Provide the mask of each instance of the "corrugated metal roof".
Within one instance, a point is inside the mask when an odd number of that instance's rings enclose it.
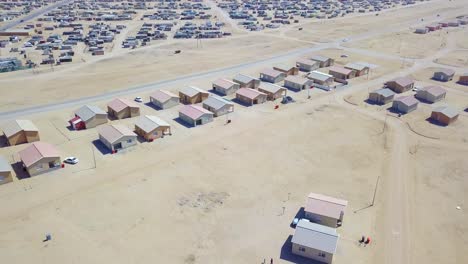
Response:
[[[311,81],[303,77],[292,75],[290,75],[286,77],[285,80],[286,81],[302,85],[304,85]]]
[[[316,71],[312,71],[306,76],[310,79],[322,81],[326,81],[331,78],[333,78],[334,77],[330,75],[322,72]]]
[[[329,58],[324,56],[318,55],[314,55],[309,58],[312,60],[321,62],[325,62],[331,58]]]
[[[186,105],[180,109],[179,112],[189,117],[194,120],[198,119],[202,116],[206,114],[214,115],[211,112],[197,105]]]
[[[203,105],[206,105],[217,110],[227,105],[233,105],[232,103],[223,98],[216,96],[210,96],[210,97],[206,99],[203,103]]]
[[[181,93],[190,97],[192,97],[200,93],[208,94],[208,92],[204,90],[194,86],[189,86],[182,88],[180,91]]]
[[[238,84],[234,82],[226,79],[220,78],[213,82],[213,84],[223,88],[226,89],[228,89],[232,87],[232,86]]]
[[[261,74],[273,77],[274,78],[275,78],[281,75],[284,75],[284,73],[280,71],[275,70],[271,68],[267,68],[263,69],[260,73]]]
[[[0,172],[7,172],[12,171],[12,168],[8,161],[4,158],[0,156]]]
[[[435,72],[438,73],[442,73],[449,76],[453,76],[455,73],[455,71],[451,69],[441,69]]]
[[[33,143],[25,149],[24,149],[18,153],[20,157],[20,158],[26,167],[29,167],[44,158],[59,158],[60,156],[58,150],[51,144],[43,142],[36,142],[34,143]]]
[[[257,79],[243,74],[238,74],[232,79],[235,81],[237,81],[244,84],[251,82],[251,81]]]
[[[421,93],[427,92],[427,93],[432,95],[434,96],[438,96],[442,95],[446,93],[446,90],[443,88],[439,86],[428,86],[423,88],[422,88],[417,92],[418,94]]]
[[[320,63],[317,61],[312,60],[305,58],[299,58],[301,59],[297,59],[296,63],[301,63],[301,64],[313,66],[314,65],[317,63]]]
[[[383,89],[379,89],[372,92],[370,93],[375,93],[381,95],[385,97],[389,97],[395,95],[395,94],[391,89],[385,88],[381,88]]]
[[[168,91],[164,90],[157,90],[150,95],[150,97],[159,102],[164,103],[171,99],[172,98],[179,98],[179,96]]]
[[[401,86],[405,87],[412,84],[413,83],[415,82],[410,78],[406,77],[398,77],[400,78],[396,78],[390,81],[390,82],[394,82]]]
[[[449,106],[441,106],[434,109],[433,112],[438,112],[450,118],[452,118],[458,115],[459,115],[459,111],[453,107]]]
[[[335,254],[339,237],[336,231],[336,229],[321,225],[313,223],[307,221],[302,219],[298,223],[293,237],[291,242],[306,247],[315,249],[332,254]]]
[[[109,107],[114,110],[114,111],[119,112],[123,110],[128,107],[135,108],[139,108],[139,105],[132,101],[125,99],[117,98],[108,103],[108,107]]]
[[[276,93],[282,90],[285,91],[286,91],[286,88],[282,87],[278,85],[267,83],[263,83],[263,82],[259,85],[258,89],[260,90],[260,89],[267,92],[272,93]]]
[[[365,70],[363,69],[368,68],[368,66],[357,63],[348,63],[343,67],[359,71]]]
[[[416,99],[412,96],[403,96],[396,98],[394,101],[403,103],[404,104],[408,106],[411,106],[419,103],[417,99]]]
[[[346,207],[348,202],[344,200],[319,194],[314,193],[310,193],[308,197],[306,202],[305,211],[308,212],[329,217],[336,219],[340,219],[341,214],[344,213]]]
[[[155,116],[145,115],[146,116],[142,116],[136,120],[135,125],[147,133],[148,133],[162,126],[167,127],[171,126],[167,123],[167,122]]]
[[[6,137],[9,137],[16,134],[21,131],[38,131],[38,128],[29,120],[13,120],[9,122],[4,126],[3,131]]]
[[[294,66],[293,66],[285,64],[277,64],[276,66],[275,64],[273,68],[276,70],[282,71],[286,72],[291,70],[292,69],[296,67]]]
[[[96,115],[100,114],[105,115],[107,115],[107,113],[103,110],[96,106],[86,105],[75,111],[75,115],[79,116],[82,121],[86,122],[92,118]]]
[[[261,92],[254,89],[248,88],[240,88],[236,93],[240,95],[248,98],[253,100],[254,99],[261,95],[265,95],[266,97],[266,94]]]
[[[332,72],[340,73],[341,74],[348,75],[353,72],[352,71],[351,69],[347,69],[343,67],[339,66],[331,66],[329,69],[330,74]]]
[[[121,139],[122,137],[127,136],[135,136],[136,138],[136,134],[128,128],[124,126],[120,125],[106,125],[98,128],[98,133],[110,143],[112,144]]]

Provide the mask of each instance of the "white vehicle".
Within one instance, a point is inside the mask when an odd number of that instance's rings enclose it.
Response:
[[[342,54],[341,57],[343,58],[347,58],[349,56],[345,54]]]
[[[79,161],[79,159],[75,157],[69,157],[65,158],[64,162],[70,164],[77,164]]]
[[[33,45],[29,42],[25,42],[23,46],[24,47],[28,48],[29,47],[33,47]]]
[[[415,87],[411,89],[413,90],[411,91],[417,92],[419,89],[417,87]]]
[[[136,97],[134,100],[137,102],[142,103],[140,102],[144,102],[143,101],[141,97]]]

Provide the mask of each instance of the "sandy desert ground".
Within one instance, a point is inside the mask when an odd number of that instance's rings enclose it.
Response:
[[[0,74],[0,124],[11,118],[31,119],[40,130],[42,140],[56,145],[62,156],[78,156],[79,164],[32,178],[27,177],[17,168],[14,182],[0,186],[0,261],[15,263],[230,263],[260,263],[273,257],[275,263],[311,263],[290,254],[291,221],[303,205],[309,192],[315,192],[346,199],[349,203],[342,226],[337,230],[341,236],[333,263],[443,263],[455,264],[468,262],[465,220],[468,216],[468,161],[468,87],[453,82],[439,83],[430,79],[435,69],[449,67],[459,74],[467,71],[466,65],[456,63],[458,57],[466,55],[464,44],[468,31],[467,26],[452,30],[447,34],[417,35],[409,32],[422,21],[441,21],[468,14],[468,2],[464,0],[447,2],[435,1],[374,15],[300,24],[303,30],[292,27],[266,32],[240,32],[227,39],[207,41],[197,48],[195,40],[175,41],[131,51],[121,51],[94,60],[36,73],[29,71]],[[180,106],[158,111],[144,103],[141,107],[142,114],[157,115],[171,124],[173,134],[151,143],[140,142],[137,146],[112,155],[98,142],[96,129],[70,131],[66,123],[76,108],[86,103],[104,107],[111,98],[141,96],[146,103],[149,93],[160,88],[176,91],[189,83],[208,90],[211,82],[220,77],[231,78],[238,72],[255,75],[263,68],[279,63],[290,64],[306,54],[318,54],[334,57],[338,65],[360,61],[375,65],[368,76],[352,79],[348,85],[329,92],[312,88],[309,100],[307,92],[287,92],[298,102],[284,106],[277,101],[249,107],[236,104],[228,125],[225,117],[217,117],[214,122],[194,128],[185,127],[176,117]],[[416,80],[416,87],[437,83],[447,89],[447,99],[432,105],[421,103],[416,111],[400,117],[386,109],[391,105],[376,106],[365,103],[368,92],[382,87],[384,82],[397,76],[410,76]],[[449,104],[460,110],[459,119],[451,126],[438,126],[427,120],[434,106]],[[18,151],[26,147],[0,147],[0,154],[19,168]],[[357,242],[362,234],[370,235],[374,240],[369,247],[360,247]],[[111,121],[133,128],[134,119]],[[404,53],[395,48],[395,34],[399,34]],[[50,242],[42,242],[46,233],[54,235]],[[178,55],[172,54],[177,48],[184,51]]]

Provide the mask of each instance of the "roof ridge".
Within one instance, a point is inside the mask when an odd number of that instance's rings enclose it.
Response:
[[[335,231],[335,234],[332,234],[328,233],[318,230],[310,228],[303,226],[299,226],[299,228],[302,228],[312,231],[326,235],[335,237],[339,237],[339,235],[336,231],[334,228]],[[325,227],[324,225],[323,227]]]

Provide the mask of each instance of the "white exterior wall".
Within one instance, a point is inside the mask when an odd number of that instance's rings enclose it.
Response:
[[[333,254],[332,254],[325,252],[320,251],[316,249],[306,247],[293,243],[292,246],[292,253],[298,255],[311,259],[321,262],[328,263],[332,263],[333,258]]]

